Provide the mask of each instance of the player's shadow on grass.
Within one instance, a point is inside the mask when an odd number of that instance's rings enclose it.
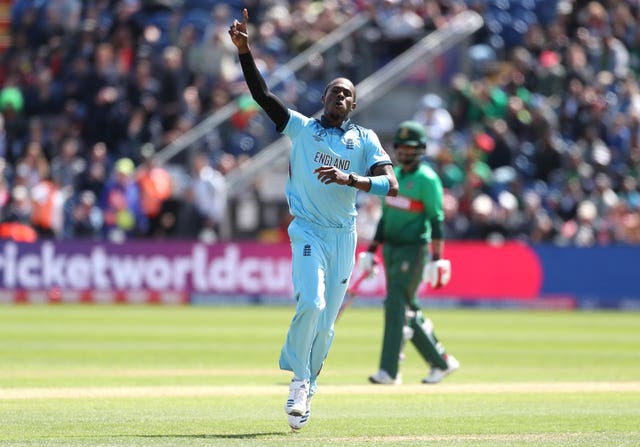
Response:
[[[136,437],[145,438],[183,438],[206,439],[258,439],[264,437],[279,435],[284,435],[288,434],[288,431],[281,431],[277,432],[248,433],[226,434],[201,434],[179,435],[136,435]]]

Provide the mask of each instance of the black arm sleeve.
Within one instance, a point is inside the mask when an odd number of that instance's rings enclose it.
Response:
[[[385,219],[381,218],[378,222],[375,234],[373,240],[379,243],[384,243],[384,220]]]
[[[254,60],[250,52],[248,53],[240,54],[239,58],[245,79],[253,98],[263,109],[274,123],[278,132],[281,132],[287,124],[289,117],[289,113],[288,109],[280,99],[272,93],[269,90],[264,79],[257,68]]]
[[[432,239],[444,239],[444,224],[442,221],[434,220],[432,222],[431,220],[432,235]]]

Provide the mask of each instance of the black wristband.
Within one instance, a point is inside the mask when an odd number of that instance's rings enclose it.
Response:
[[[358,179],[357,175],[353,173],[350,173],[349,176],[349,183],[346,185],[352,187],[357,183]]]

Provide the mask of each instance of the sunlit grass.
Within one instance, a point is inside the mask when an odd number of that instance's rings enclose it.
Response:
[[[633,313],[599,312],[542,312],[471,310],[436,310],[429,312],[439,337],[463,364],[461,369],[438,386],[419,385],[428,370],[410,346],[402,366],[404,385],[390,388],[368,385],[366,377],[377,369],[382,330],[381,308],[351,308],[336,325],[336,339],[325,365],[308,427],[296,434],[289,431],[283,409],[290,375],[277,369],[278,354],[294,309],[290,307],[51,306],[0,306],[0,445],[13,446],[314,446],[407,446],[411,445],[466,446],[638,446],[640,430],[640,315]]]

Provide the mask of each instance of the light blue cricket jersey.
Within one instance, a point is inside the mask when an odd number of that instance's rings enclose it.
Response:
[[[321,166],[334,166],[346,173],[354,172],[359,175],[368,175],[373,167],[380,164],[391,164],[391,159],[384,150],[377,136],[373,131],[354,124],[347,120],[341,128],[324,127],[318,119],[310,118],[290,109],[290,118],[282,133],[291,139],[292,145],[289,162],[289,175],[286,187],[286,195],[290,211],[292,215],[322,226],[336,228],[354,228],[357,213],[355,205],[356,188],[335,184],[323,184],[312,171]]]

